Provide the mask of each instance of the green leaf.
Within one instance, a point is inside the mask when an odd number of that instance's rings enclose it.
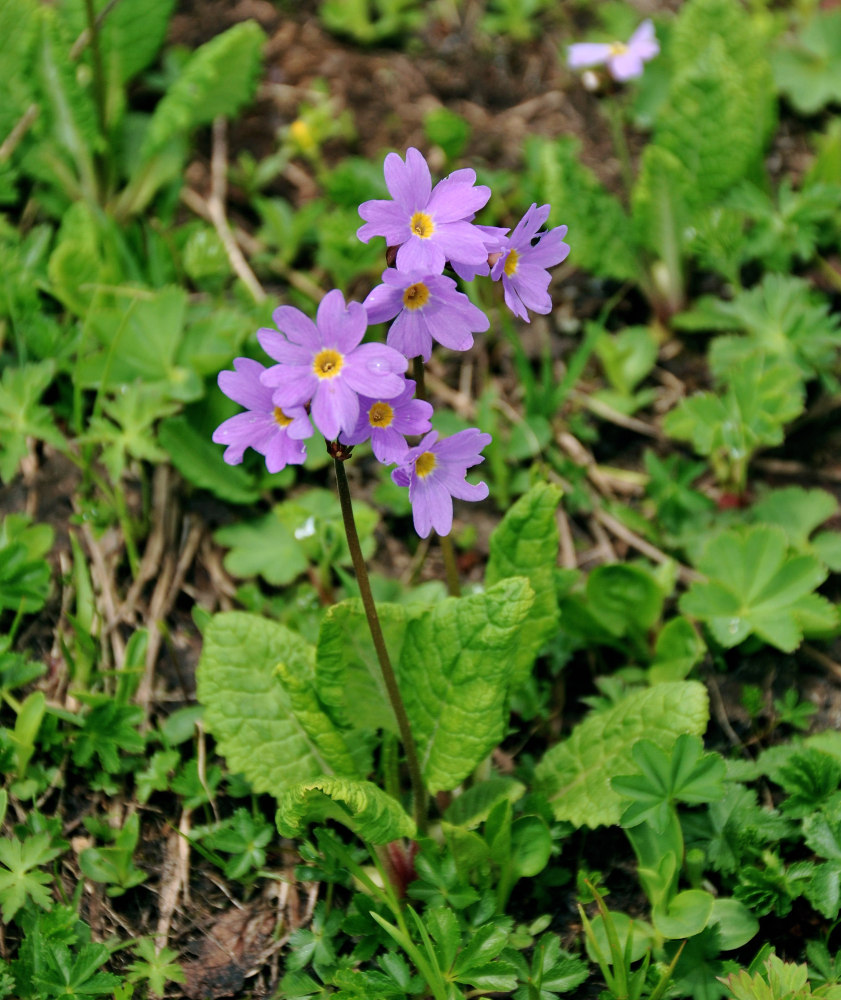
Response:
[[[759,931],[759,922],[751,911],[737,899],[724,897],[715,898],[707,926],[716,928],[719,936],[719,942],[721,950],[730,950],[742,947],[752,939]]]
[[[206,435],[199,433],[185,416],[176,416],[161,422],[158,431],[158,441],[183,477],[197,487],[208,490],[223,500],[237,504],[251,504],[258,498],[260,491],[254,484],[252,477],[240,467],[233,467],[224,462],[221,449]]]
[[[514,663],[514,655],[528,625],[528,615],[534,595],[526,579],[515,577],[500,582],[482,594],[448,599],[407,624],[398,676],[417,747],[424,779],[431,793],[455,788],[495,746],[503,735],[505,724],[504,709]]]
[[[814,555],[835,572],[841,571],[841,562],[837,561],[841,552],[841,532],[824,532],[810,540],[810,536],[818,526],[836,514],[839,505],[832,495],[821,489],[805,489],[795,486],[770,491],[752,507],[751,513],[758,523],[776,525],[785,532],[791,547],[804,554]]]
[[[53,903],[47,887],[52,881],[52,875],[47,871],[40,870],[61,853],[60,849],[51,846],[51,839],[48,833],[42,831],[23,841],[16,839],[0,839],[0,862],[6,869],[0,868],[0,898],[3,920],[8,923],[29,898],[42,909],[49,909]]]
[[[316,654],[316,679],[319,696],[333,716],[349,726],[369,730],[383,729],[397,734],[397,724],[390,704],[381,669],[373,643],[362,603],[359,599],[352,599],[330,607],[321,624]],[[399,664],[408,614],[403,606],[378,602],[377,611],[390,659],[395,664]]]
[[[60,450],[64,444],[64,439],[56,427],[50,410],[38,401],[55,376],[55,365],[51,360],[15,367],[7,367],[0,376],[0,481],[9,482],[16,473],[20,462],[29,452],[27,439],[31,437],[48,442]]]
[[[170,140],[220,116],[231,117],[252,99],[258,78],[264,34],[254,20],[238,24],[213,38],[193,53],[180,75],[157,106],[150,122],[141,153],[143,159],[164,148]]]
[[[652,922],[656,930],[665,937],[672,939],[687,938],[699,933],[704,929],[711,915],[714,899],[711,894],[703,890],[690,889],[679,893],[672,898],[666,907],[655,907],[652,911]]]
[[[706,647],[693,626],[686,618],[679,616],[668,621],[663,627],[658,635],[655,646],[654,657],[648,672],[649,682],[653,684],[668,681],[683,680],[695,665],[702,660],[706,652]]]
[[[370,759],[359,767],[344,736],[326,713],[316,692],[315,674],[313,658],[292,657],[278,662],[277,674],[287,694],[293,712],[333,772],[341,776],[359,777],[371,769]]]
[[[553,583],[553,576],[557,562],[559,539],[556,514],[561,495],[560,489],[551,484],[539,481],[510,508],[492,534],[489,543],[490,552],[485,581],[488,588],[501,580],[514,576],[527,577],[535,596],[529,615],[529,630],[523,635],[513,670],[512,689],[520,687],[528,677],[535,658],[543,645],[557,630],[559,614]]]
[[[281,836],[298,837],[309,822],[321,822],[328,818],[341,822],[363,840],[375,844],[383,844],[405,837],[412,839],[416,836],[415,824],[397,801],[370,782],[323,776],[313,780],[304,781],[287,788],[278,796],[277,825]]]
[[[725,771],[724,760],[716,754],[703,754],[703,742],[696,736],[684,733],[680,735],[672,747],[664,749],[647,739],[641,740],[634,745],[632,754],[638,770],[636,774],[615,776],[611,781],[613,791],[632,800],[622,815],[621,824],[627,828],[646,822],[659,832],[663,832],[676,802],[680,801],[695,805],[720,799],[724,793],[723,782]]]
[[[522,798],[526,789],[522,783],[513,779],[499,775],[495,775],[475,784],[453,799],[444,814],[446,822],[473,830],[483,822],[496,804],[505,798],[512,804]]]
[[[775,81],[780,90],[787,96],[798,111],[807,115],[813,114],[829,103],[841,100],[841,83],[837,70],[841,56],[841,12],[835,10],[817,11],[798,37],[792,44],[777,51],[772,60]]]
[[[721,533],[708,544],[698,562],[698,569],[709,577],[709,582],[695,582],[679,601],[681,611],[704,621],[718,642],[726,648],[735,646],[754,633],[764,641],[786,652],[794,651],[803,639],[803,618],[821,614],[831,627],[837,616],[826,600],[812,593],[827,577],[826,569],[812,556],[789,556],[786,538],[782,530],[771,526],[755,526],[741,531],[735,529]]]
[[[347,565],[351,561],[344,532],[340,506],[337,497],[329,490],[312,488],[305,493],[276,505],[269,514],[255,521],[243,522],[220,529],[214,536],[215,540],[232,548],[225,558],[225,567],[235,575],[245,577],[259,573],[270,583],[277,585],[289,583],[308,568],[310,563]],[[363,555],[369,558],[374,548],[373,532],[378,520],[376,512],[364,502],[355,501],[354,510]]]
[[[206,628],[197,677],[199,701],[206,707],[205,721],[233,772],[243,773],[255,791],[278,795],[292,784],[321,776],[330,770],[328,761],[295,714],[289,697],[278,676],[278,662],[298,660],[312,662],[314,648],[284,626],[256,616],[238,612],[216,614]]]
[[[613,775],[626,773],[633,768],[632,750],[636,742],[644,737],[661,748],[670,747],[681,733],[703,734],[708,718],[708,701],[705,688],[699,682],[685,681],[661,684],[628,694],[617,704],[607,709],[592,713],[574,729],[569,738],[549,750],[537,766],[535,773],[538,789],[549,798],[556,818],[570,821],[577,826],[593,826],[619,824],[622,807],[622,798],[609,786]]]

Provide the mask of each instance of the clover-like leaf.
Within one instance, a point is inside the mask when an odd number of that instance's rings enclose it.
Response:
[[[827,572],[813,556],[790,556],[786,538],[782,529],[771,526],[755,526],[743,531],[735,529],[721,533],[707,545],[697,566],[709,579],[705,582],[695,582],[680,601],[680,611],[704,621],[717,641],[726,648],[734,647],[752,634],[781,650],[791,652],[801,643],[805,629],[812,630],[819,621],[829,630],[838,622],[835,608],[813,591],[826,579]]]
[[[621,822],[624,827],[631,827],[647,821],[659,832],[665,828],[669,812],[677,801],[695,804],[713,801],[724,795],[723,780],[726,768],[723,759],[716,754],[704,754],[702,741],[696,736],[684,733],[680,735],[673,746],[666,750],[647,739],[635,743],[632,754],[639,773],[614,777],[611,781],[611,789],[632,801],[624,811]]]
[[[276,821],[281,836],[296,837],[309,822],[322,821],[328,818],[341,822],[363,840],[376,844],[384,844],[404,837],[415,838],[415,824],[398,802],[371,782],[323,776],[316,779],[298,783],[284,790],[279,799]]]
[[[805,554],[814,555],[835,572],[841,572],[841,532],[826,531],[813,535],[814,530],[838,511],[838,503],[832,495],[821,489],[805,489],[796,485],[782,489],[772,490],[753,506],[752,513],[758,523],[778,525],[786,533],[791,547]]]
[[[518,647],[529,624],[528,614],[535,594],[522,576],[504,579],[481,594],[446,600],[407,624],[398,674],[407,712],[416,739],[424,779],[431,792],[453,789],[472,771],[503,735],[505,722],[504,708]]]
[[[797,110],[805,114],[813,114],[829,102],[841,100],[841,80],[837,71],[841,54],[841,11],[817,11],[793,44],[776,52],[772,65],[777,86],[791,101]]]
[[[620,795],[610,786],[613,775],[628,773],[633,769],[633,746],[644,737],[660,748],[671,747],[681,733],[703,734],[708,718],[708,700],[705,688],[695,680],[660,684],[628,694],[617,704],[607,709],[592,713],[574,729],[569,738],[548,751],[536,767],[537,789],[549,798],[556,818],[568,820],[577,825],[594,827],[619,823],[623,804]]]

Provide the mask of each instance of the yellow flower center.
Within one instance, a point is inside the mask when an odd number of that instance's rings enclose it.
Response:
[[[411,310],[415,310],[423,307],[429,299],[430,295],[428,287],[421,282],[410,285],[404,292],[403,297],[403,302],[405,307]]]
[[[274,421],[281,427],[286,427],[292,423],[292,418],[285,414],[285,412],[279,407],[275,406],[273,412]]]
[[[333,349],[324,349],[317,354],[313,361],[313,372],[320,379],[331,379],[336,377],[340,372],[343,366],[343,356],[337,351]]]
[[[415,461],[415,473],[423,479],[430,474],[436,466],[437,462],[435,454],[431,450],[421,454]]]
[[[610,56],[613,58],[625,54],[628,50],[627,44],[620,42],[614,42],[610,44]]]
[[[410,227],[413,234],[423,239],[428,239],[433,235],[435,228],[432,218],[426,213],[418,211],[413,214],[410,221]]]
[[[394,412],[391,406],[386,402],[382,401],[378,401],[371,406],[368,413],[368,417],[369,423],[372,428],[387,428],[393,422],[394,416]]]
[[[513,275],[516,271],[518,266],[519,256],[518,252],[512,248],[509,252],[504,265],[504,273],[509,277]]]

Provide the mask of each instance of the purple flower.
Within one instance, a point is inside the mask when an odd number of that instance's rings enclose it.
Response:
[[[659,53],[659,47],[651,20],[645,20],[637,28],[627,43],[580,43],[569,46],[567,52],[568,65],[572,69],[581,69],[605,64],[613,79],[622,82],[642,76],[644,64]]]
[[[475,226],[483,235],[487,257],[480,265],[469,264],[456,260],[450,260],[450,265],[459,277],[468,282],[473,281],[476,276],[487,276],[496,260],[503,250],[505,245],[505,238],[509,232],[507,228],[479,225]]]
[[[433,528],[439,535],[448,535],[452,528],[453,512],[452,497],[478,502],[488,496],[488,487],[483,481],[474,486],[466,481],[466,470],[484,460],[480,452],[492,440],[490,435],[473,428],[457,433],[439,442],[437,431],[432,431],[424,437],[418,446],[407,451],[399,467],[392,472],[392,479],[398,486],[408,486],[415,529],[420,537],[427,537]]]
[[[571,248],[562,240],[567,232],[567,226],[560,226],[538,236],[538,231],[548,218],[551,206],[532,204],[511,235],[505,241],[507,247],[492,269],[491,274],[494,281],[502,278],[505,301],[510,310],[517,316],[529,322],[528,309],[541,314],[549,313],[552,305],[548,290],[550,275],[546,269],[564,261]]]
[[[273,312],[273,320],[286,336],[269,329],[258,330],[258,339],[264,350],[279,363],[266,370],[261,378],[263,385],[274,388],[273,403],[285,410],[311,402],[312,420],[327,440],[336,440],[340,431],[351,432],[356,425],[359,413],[358,393],[389,400],[404,391],[404,381],[400,374],[407,369],[407,359],[393,348],[374,343],[360,344],[367,327],[367,316],[362,304],[351,302],[346,306],[340,290],[333,290],[324,296],[318,308],[316,323],[295,307],[281,306]]]
[[[372,236],[383,236],[388,246],[399,246],[396,263],[399,270],[419,269],[440,274],[449,258],[480,266],[487,257],[483,235],[468,220],[489,201],[490,189],[486,186],[475,186],[476,175],[472,169],[456,170],[432,188],[430,171],[424,157],[416,148],[407,149],[405,164],[397,153],[388,153],[384,165],[385,182],[393,200],[371,200],[360,204],[359,213],[366,223],[356,231],[359,239],[367,243]]]
[[[235,371],[222,371],[218,377],[219,388],[230,398],[246,408],[246,412],[238,414],[226,420],[214,431],[212,439],[215,443],[228,445],[222,458],[233,466],[242,462],[245,449],[250,447],[265,457],[268,471],[272,473],[281,471],[286,465],[303,463],[307,455],[303,439],[310,437],[314,431],[303,407],[294,407],[284,410],[274,404],[272,390],[263,385],[260,378],[265,369],[259,362],[246,358],[237,358],[234,362]]]
[[[483,332],[489,328],[489,320],[483,311],[471,303],[466,295],[457,291],[455,281],[448,277],[419,269],[404,271],[388,268],[382,275],[384,283],[373,289],[363,303],[370,323],[377,323],[397,317],[387,333],[387,344],[408,357],[421,356],[425,361],[430,359],[433,339],[445,347],[455,350],[466,350],[473,346],[473,332]]]
[[[360,444],[370,437],[374,454],[378,461],[386,465],[401,462],[408,449],[404,435],[420,435],[430,431],[430,419],[433,411],[432,405],[423,400],[413,398],[415,390],[415,381],[406,379],[404,391],[398,396],[388,400],[360,397],[360,414],[356,426],[351,433],[342,435],[342,443],[353,445]]]

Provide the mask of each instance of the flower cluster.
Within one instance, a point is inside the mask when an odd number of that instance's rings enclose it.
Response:
[[[487,485],[467,483],[466,471],[484,460],[480,452],[492,439],[474,427],[441,440],[431,426],[432,406],[415,396],[416,384],[405,376],[410,358],[429,361],[434,342],[456,352],[472,348],[475,334],[489,330],[490,320],[443,272],[447,268],[467,282],[482,274],[502,282],[505,304],[528,323],[529,311],[546,315],[551,309],[548,269],[567,258],[566,225],[542,233],[550,208],[533,204],[513,231],[474,223],[475,214],[489,201],[490,188],[477,184],[474,170],[458,169],[433,186],[428,164],[418,149],[409,148],[404,159],[392,152],[385,158],[384,175],[391,199],[365,201],[358,209],[364,223],[356,233],[362,241],[384,236],[392,263],[363,303],[346,302],[340,290],[329,291],[319,304],[315,322],[295,307],[281,306],[272,313],[275,327],[258,330],[258,342],[275,364],[268,367],[247,358],[236,358],[233,370],[219,374],[220,389],[246,410],[220,424],[212,439],[226,446],[224,461],[238,465],[249,446],[264,456],[270,473],[306,460],[305,440],[313,435],[313,425],[329,441],[351,446],[370,440],[375,457],[383,464],[396,466],[391,476],[396,484],[408,487],[416,531],[424,538],[433,530],[445,536],[452,529],[453,499],[480,500],[488,495]],[[362,342],[369,325],[391,321],[386,343]],[[423,436],[414,447],[406,440]]]

